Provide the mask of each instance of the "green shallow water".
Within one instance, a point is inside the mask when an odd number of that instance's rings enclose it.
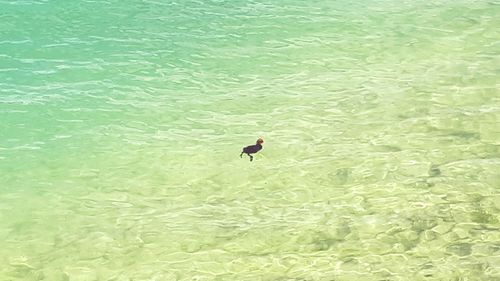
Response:
[[[500,1],[397,1],[393,0],[333,1],[206,1],[134,0],[112,1],[0,0],[0,280],[96,281],[183,280],[500,280],[500,33]],[[238,157],[241,147],[251,144],[259,137],[265,138],[264,148],[252,162]]]

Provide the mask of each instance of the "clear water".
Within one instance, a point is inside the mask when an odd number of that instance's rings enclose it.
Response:
[[[96,281],[185,280],[500,280],[500,2],[493,0],[405,0],[233,1],[111,0],[96,1],[0,0],[0,280]],[[253,144],[258,137],[264,137],[264,148],[252,162],[238,157],[242,146]]]

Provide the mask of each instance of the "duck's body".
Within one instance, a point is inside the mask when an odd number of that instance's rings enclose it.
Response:
[[[258,152],[263,148],[262,144],[264,141],[260,138],[259,138],[256,143],[255,145],[251,145],[243,148],[242,153],[241,151],[240,158],[241,158],[243,154],[247,154],[250,158],[250,161],[253,161],[253,156],[250,154],[254,154]]]

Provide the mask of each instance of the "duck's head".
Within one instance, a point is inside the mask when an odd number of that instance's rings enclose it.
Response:
[[[265,141],[261,138],[259,138],[256,143],[259,144],[265,143],[263,142]]]

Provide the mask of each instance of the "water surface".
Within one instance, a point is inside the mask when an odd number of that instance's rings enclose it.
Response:
[[[0,0],[0,280],[26,280],[77,281],[188,280],[500,280],[500,94],[499,90],[500,60],[500,5],[498,1],[450,1],[341,0],[297,1],[293,0],[233,1],[108,0],[102,1]],[[241,147],[254,143],[258,136],[265,138],[264,148],[252,162],[238,157]]]

